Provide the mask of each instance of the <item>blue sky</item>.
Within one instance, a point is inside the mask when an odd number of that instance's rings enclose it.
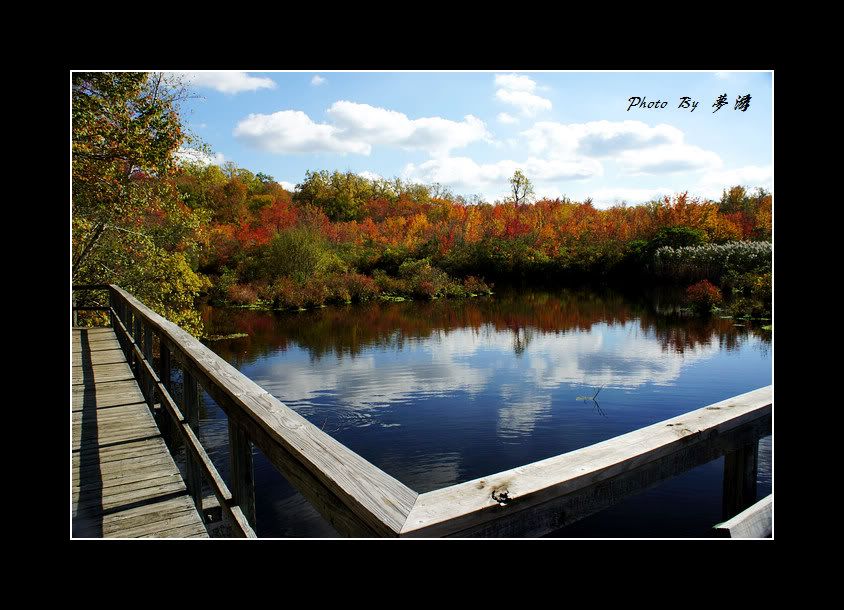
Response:
[[[687,191],[693,196],[718,197],[722,189],[736,184],[773,190],[772,77],[770,72],[393,72],[326,72],[197,72],[181,74],[195,95],[181,106],[188,128],[212,148],[215,163],[230,161],[253,172],[267,173],[290,189],[304,178],[306,170],[352,171],[364,175],[442,184],[461,196],[479,195],[489,202],[506,196],[509,177],[519,168],[533,181],[538,196],[566,196],[579,201],[591,196],[599,208],[623,201],[635,205],[661,195]],[[631,96],[650,102],[667,102],[664,108],[629,107]],[[743,112],[734,108],[737,96],[751,95],[749,107]],[[699,103],[694,110],[678,108],[684,95]],[[726,94],[728,104],[714,113],[713,104],[720,94]]]

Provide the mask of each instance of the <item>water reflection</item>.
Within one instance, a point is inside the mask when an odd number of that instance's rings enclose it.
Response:
[[[615,293],[564,289],[557,292],[511,293],[469,300],[395,303],[372,303],[360,306],[332,307],[304,312],[270,314],[240,309],[204,308],[202,314],[210,335],[246,333],[248,338],[213,342],[213,349],[238,364],[247,364],[276,351],[283,351],[294,345],[304,348],[314,360],[327,355],[354,357],[372,348],[402,350],[409,339],[434,339],[457,329],[496,334],[508,333],[507,340],[514,354],[523,353],[538,335],[552,334],[557,335],[573,331],[590,331],[597,322],[610,327],[625,325],[653,335],[663,350],[682,354],[699,346],[712,346],[730,351],[740,348],[748,338],[757,338],[765,345],[770,345],[770,333],[757,325],[736,326],[734,320],[717,318],[689,318],[663,313],[675,310],[659,304],[631,301]]]
[[[407,404],[434,396],[493,394],[499,399],[498,435],[507,440],[530,435],[539,419],[549,418],[553,391],[565,386],[634,389],[645,385],[672,386],[685,368],[720,354],[738,350],[746,343],[768,345],[771,334],[751,326],[736,326],[731,320],[670,317],[611,293],[600,298],[590,291],[561,290],[558,294],[544,293],[512,294],[486,299],[424,303],[373,304],[356,308],[330,308],[298,314],[273,314],[240,310],[205,309],[205,321],[215,334],[248,333],[247,338],[212,343],[212,347],[272,394],[331,433],[354,427],[402,425],[377,420],[369,412],[379,407]],[[659,305],[666,310],[664,294]]]
[[[518,395],[524,393],[520,392],[511,385],[503,385],[500,390],[502,405],[498,412],[497,435],[502,442],[507,443],[518,442],[520,438],[530,436],[538,423],[551,417],[551,394]]]

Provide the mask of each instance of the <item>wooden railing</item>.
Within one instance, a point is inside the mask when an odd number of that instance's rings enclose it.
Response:
[[[74,307],[74,313],[78,310],[108,311],[118,340],[149,407],[156,415],[162,434],[171,446],[174,432],[179,434],[185,448],[186,464],[185,485],[199,512],[203,514],[202,481],[206,481],[229,519],[234,534],[239,537],[256,537],[254,530],[254,498],[237,490],[233,495],[199,441],[198,398],[196,383],[186,370],[183,375],[181,408],[171,394],[171,354],[180,352],[172,341],[168,341],[161,329],[145,319],[143,313],[130,305],[123,296],[128,294],[115,286],[103,285],[74,286],[74,290],[108,290],[110,307]],[[242,464],[244,459],[242,454],[247,453],[251,467],[251,447],[238,443],[239,438],[229,446],[233,463]],[[153,336],[158,339],[158,371],[153,366]],[[241,474],[239,470],[233,469],[236,474]]]
[[[352,536],[532,536],[547,534],[682,472],[725,455],[724,514],[725,520],[755,502],[758,439],[771,433],[772,386],[767,386],[591,446],[486,477],[419,494],[359,456],[289,408],[175,324],[158,315],[116,285],[83,287],[108,290],[111,321],[150,408],[163,408],[187,447],[186,485],[201,511],[201,478],[209,484],[238,536],[255,537],[254,481],[251,445],[257,446],[269,460],[341,534]],[[198,439],[198,384],[216,401],[228,418],[231,486],[225,484]],[[174,359],[183,371],[182,405],[178,406],[171,395],[170,370]],[[152,356],[155,343],[159,349],[158,369],[154,369]]]

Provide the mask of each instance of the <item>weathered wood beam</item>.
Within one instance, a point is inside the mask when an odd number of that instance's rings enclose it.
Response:
[[[134,314],[150,324],[184,367],[238,424],[246,428],[250,438],[276,465],[296,470],[296,462],[331,492],[326,496],[334,496],[364,524],[379,535],[398,535],[417,496],[414,491],[368,462],[296,413],[214,353],[189,333],[149,309],[128,293],[116,286],[111,286],[126,302]],[[290,456],[280,456],[283,451]]]
[[[772,538],[772,495],[769,495],[728,520],[714,526],[714,537],[735,538]]]
[[[723,519],[727,520],[756,502],[756,494],[758,463],[758,439],[725,454],[723,482],[722,509]]]
[[[666,478],[742,446],[762,434],[769,433],[772,389],[768,386],[581,449],[489,476],[419,495],[402,531],[403,536],[495,535],[540,535],[554,530]]]

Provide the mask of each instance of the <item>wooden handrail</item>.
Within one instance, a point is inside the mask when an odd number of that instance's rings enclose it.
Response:
[[[115,299],[129,307],[132,314],[151,327],[171,353],[199,383],[226,413],[291,481],[301,483],[299,489],[340,529],[356,535],[398,536],[418,494],[352,451],[296,413],[214,353],[197,339],[173,323],[152,311],[118,286],[112,285],[111,289]]]
[[[401,534],[420,536],[479,535],[500,535],[509,533],[513,526],[506,521],[513,515],[525,517],[525,510],[544,505],[538,513],[533,514],[531,527],[551,531],[603,508],[600,485],[620,487],[628,495],[692,467],[689,463],[704,463],[730,450],[734,451],[749,444],[769,430],[773,388],[767,386],[590,446],[486,477],[421,494],[409,516]],[[568,505],[546,505],[550,500],[569,499]],[[747,427],[758,422],[758,431]]]
[[[112,321],[149,402],[154,391],[188,447],[188,486],[198,493],[191,473],[199,472],[210,484],[222,507],[244,535],[254,535],[254,497],[251,446],[252,442],[340,533],[356,536],[518,536],[547,534],[672,476],[725,454],[725,489],[735,507],[750,505],[755,488],[756,453],[759,438],[771,433],[773,386],[764,387],[581,449],[471,481],[421,494],[417,493],[335,440],[257,385],[183,329],[153,311],[118,286],[109,285]],[[233,479],[231,488],[222,480],[198,440],[196,412],[187,396],[184,409],[175,403],[168,388],[170,357],[178,360],[190,384],[198,383],[228,415]],[[162,376],[155,372],[151,362],[151,334],[160,338]]]
[[[228,515],[237,533],[244,537],[251,538],[256,537],[254,530],[245,517],[241,508],[235,504],[231,493],[196,435],[190,427],[185,417],[154,369],[117,315],[116,311],[112,310],[117,327],[124,339],[133,351],[137,362],[144,368],[144,376],[151,381],[169,415],[176,424],[176,428],[183,440],[185,447],[191,453],[193,458],[199,465],[205,478],[218,500],[221,507]]]

